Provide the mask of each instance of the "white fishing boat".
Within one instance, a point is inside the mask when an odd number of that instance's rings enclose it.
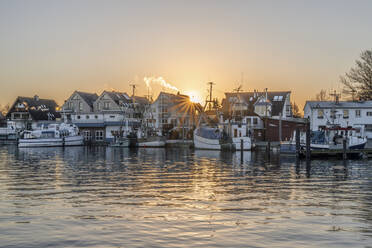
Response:
[[[18,147],[22,148],[25,147],[42,147],[65,146],[78,146],[84,144],[84,140],[83,136],[79,135],[79,132],[77,126],[72,124],[67,124],[63,123],[61,124],[50,124],[46,126],[42,126],[40,129],[29,131],[28,130],[23,132],[23,138],[19,139],[18,143]]]
[[[14,141],[16,140],[18,135],[18,131],[17,131],[15,122],[11,121],[8,121],[6,127],[0,127],[0,141]]]
[[[194,145],[195,149],[221,150],[235,150],[236,148],[235,144],[233,143],[231,138],[228,137],[227,133],[223,131],[223,129],[216,127],[217,128],[209,127],[199,127],[194,130]]]
[[[342,128],[338,126],[330,126],[318,131],[311,131],[310,136],[310,150],[343,150],[343,140],[347,141],[346,142],[346,150],[364,149],[367,143],[367,138],[363,134],[359,128]],[[281,153],[296,153],[296,143],[295,138],[296,136],[294,131],[292,138],[288,141],[281,142],[280,149]],[[300,149],[305,151],[306,147],[306,133],[301,131],[300,136]]]
[[[343,149],[343,140],[346,140],[346,149],[350,150],[359,149],[363,149],[367,143],[367,138],[361,134],[360,130],[351,127],[347,128],[343,128],[337,126],[333,127],[327,127],[319,131],[311,131],[311,137],[310,148],[313,150],[339,150]],[[306,143],[302,141],[301,146],[303,149],[306,145]],[[302,140],[306,140],[303,137]]]

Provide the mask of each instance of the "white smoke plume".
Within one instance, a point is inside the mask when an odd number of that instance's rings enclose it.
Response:
[[[144,77],[144,81],[146,85],[150,90],[152,84],[157,84],[165,88],[170,89],[175,91],[179,91],[180,90],[176,87],[168,83],[161,77]]]

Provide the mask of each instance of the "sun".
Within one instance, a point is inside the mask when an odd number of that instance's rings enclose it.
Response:
[[[190,97],[190,101],[194,103],[202,103],[202,101],[203,101],[201,96],[200,95],[197,91],[189,91],[184,93]]]

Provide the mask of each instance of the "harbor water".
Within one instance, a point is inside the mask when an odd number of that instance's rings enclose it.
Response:
[[[297,162],[295,158],[272,154],[244,152],[243,162],[239,153],[211,151],[196,151],[185,149],[131,149],[102,147],[28,148],[19,149],[14,146],[0,146],[0,247],[298,247],[372,247],[372,160],[363,159],[350,161],[330,160],[313,160],[310,165],[303,161]]]

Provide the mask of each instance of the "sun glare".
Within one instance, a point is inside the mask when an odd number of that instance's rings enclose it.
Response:
[[[199,94],[198,92],[194,91],[191,91],[184,93],[190,97],[190,101],[194,103],[202,103],[203,99],[202,98]]]

